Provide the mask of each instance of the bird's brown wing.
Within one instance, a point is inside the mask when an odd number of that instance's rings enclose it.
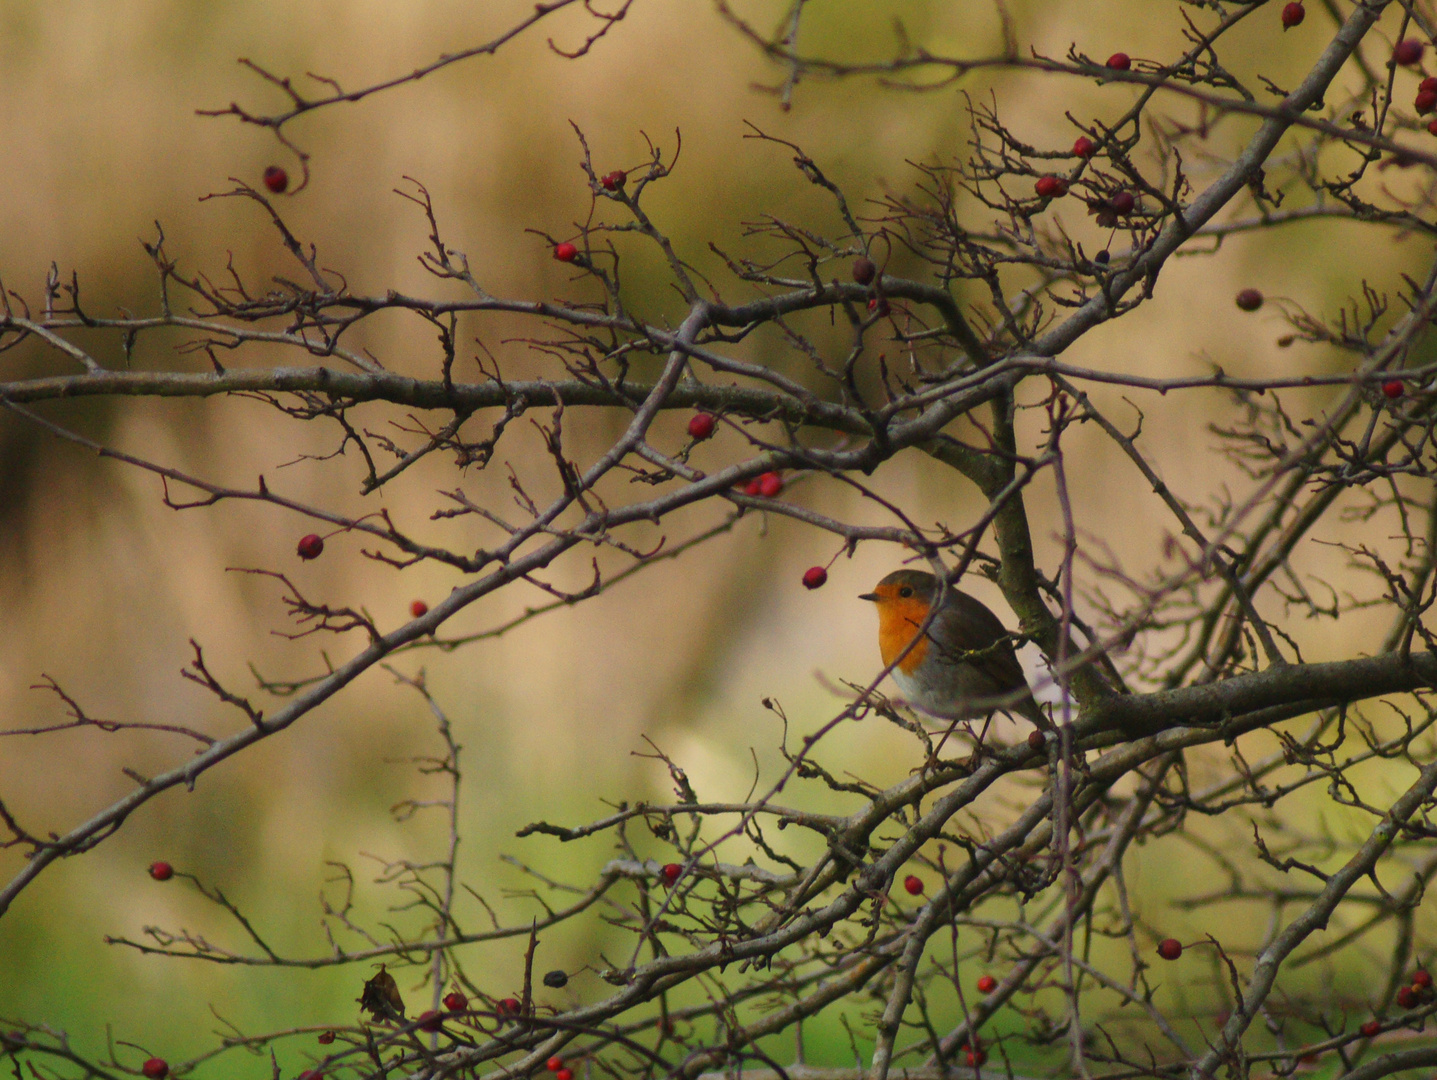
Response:
[[[1026,696],[1010,708],[1041,727],[1050,727],[1051,723],[1041,712],[1031,695],[1023,670],[1010,643],[1005,641],[1007,630],[997,616],[979,600],[963,592],[950,589],[930,635],[930,648],[938,649],[943,659],[952,663],[970,663],[994,683],[994,694],[1024,691]]]

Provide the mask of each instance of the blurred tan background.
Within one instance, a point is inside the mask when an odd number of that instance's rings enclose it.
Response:
[[[898,94],[869,82],[801,84],[791,113],[753,86],[782,78],[704,3],[642,2],[579,63],[554,56],[544,38],[573,47],[591,27],[566,15],[502,49],[383,95],[302,119],[289,133],[314,155],[309,189],[279,203],[299,235],[358,292],[448,293],[417,266],[426,238],[421,214],[392,192],[407,174],[429,187],[449,244],[468,253],[479,279],[501,296],[575,296],[569,274],[527,228],[568,237],[590,204],[570,121],[586,132],[599,172],[642,163],[645,132],[671,156],[676,128],[684,137],[677,175],[653,191],[650,213],[731,300],[746,297],[705,246],[744,253],[743,224],[768,212],[837,235],[841,224],[778,147],[743,140],[745,119],[804,146],[859,210],[916,182],[908,162],[950,159],[967,139],[959,93]],[[506,852],[580,883],[611,851],[512,837],[530,819],[579,824],[620,800],[666,796],[665,775],[636,754],[649,736],[680,760],[703,798],[742,798],[753,780],[752,747],[772,779],[777,725],[759,699],[781,700],[796,731],[812,730],[836,707],[819,678],[864,680],[877,669],[872,612],[856,598],[900,558],[873,546],[835,564],[827,589],[799,589],[802,568],[835,554],[830,536],[752,516],[698,557],[664,565],[600,598],[451,655],[405,655],[400,669],[424,667],[465,748],[463,870],[493,902],[522,879],[496,857]],[[494,36],[533,6],[519,2],[119,3],[0,3],[0,278],[37,306],[47,266],[78,270],[89,311],[152,310],[154,276],[138,242],[160,221],[182,268],[220,275],[228,252],[254,281],[296,272],[252,203],[199,198],[292,160],[264,131],[194,112],[234,102],[277,111],[281,98],[234,61],[246,56],[280,74],[321,73],[352,89]],[[155,885],[143,868],[160,857],[223,888],[285,952],[323,954],[317,899],[327,860],[347,860],[366,883],[378,857],[437,857],[437,822],[395,825],[387,808],[402,797],[437,794],[405,761],[437,746],[423,703],[379,671],[280,737],[148,806],[96,852],[51,868],[0,922],[0,1015],[50,1021],[96,1049],[105,1024],[174,1060],[209,1043],[215,1011],[245,1029],[352,1022],[362,970],[257,972],[149,958],[102,944],[102,937],[182,926],[243,949],[237,930],[178,883]],[[176,513],[161,506],[158,482],[0,417],[0,602],[0,724],[10,729],[61,720],[58,701],[29,687],[49,674],[98,717],[189,724],[224,733],[240,722],[179,676],[193,636],[231,689],[251,693],[250,661],[268,677],[302,677],[357,648],[357,639],[287,642],[278,588],[226,567],[282,568],[318,598],[363,606],[386,628],[405,620],[410,599],[442,597],[459,579],[434,566],[398,573],[362,557],[359,542],[340,536],[313,565],[293,558],[303,520],[246,504]],[[1174,260],[1144,310],[1083,340],[1070,362],[1154,374],[1326,370],[1335,358],[1274,344],[1285,329],[1272,305],[1243,317],[1230,298],[1247,284],[1329,312],[1364,274],[1389,289],[1426,254],[1415,242],[1306,226],[1228,243],[1217,257]],[[337,446],[335,430],[290,424],[256,401],[83,403],[47,413],[112,444],[221,481],[249,484],[258,472],[291,495],[362,513],[357,462],[281,464]],[[33,829],[63,831],[127,789],[122,766],[153,772],[190,752],[176,737],[84,733],[0,741],[0,796]],[[815,5],[803,48],[847,57],[886,55],[895,17],[930,48],[982,54],[998,41],[990,6],[918,1]],[[1181,48],[1175,4],[1153,19],[1149,2],[1013,3],[1022,47],[1169,57]],[[1087,431],[1070,444],[1078,522],[1143,573],[1168,527],[1132,471]],[[1114,116],[1133,92],[1071,81],[979,76],[962,85],[976,96],[996,91],[1005,120],[1034,144],[1064,150],[1076,134],[1062,114]],[[1210,454],[1210,395],[1132,396],[1146,412],[1145,445],[1180,495],[1197,500],[1233,475]],[[919,520],[971,521],[974,496],[930,463],[905,457],[873,479]],[[1327,40],[1316,16],[1275,49],[1270,21],[1253,20],[1235,39],[1230,63],[1291,83]],[[395,371],[435,377],[434,331],[417,320],[388,315],[354,337]],[[840,733],[826,759],[882,782],[907,774],[913,748],[872,726]],[[425,522],[460,477],[435,461],[382,498],[401,524],[448,541],[469,533]],[[545,596],[516,589],[463,613],[454,632],[492,627]],[[519,950],[504,947],[472,955],[469,972],[497,993],[514,991]],[[1380,623],[1354,620],[1340,641],[1321,626],[1292,626],[1314,658],[1346,654]],[[637,247],[629,281],[647,312],[674,312],[674,297]],[[496,323],[469,326],[512,373],[546,370]],[[548,935],[545,968],[594,962],[594,942],[576,931]],[[794,497],[865,520],[885,520],[832,485],[810,484]],[[1040,552],[1053,567],[1055,519],[1046,482],[1032,501]],[[158,337],[140,348],[138,365],[197,368]],[[1100,234],[1075,199],[1055,212],[1091,250]],[[542,471],[533,433],[516,433],[499,458]],[[0,355],[0,381],[38,369],[35,352]],[[499,461],[490,476],[465,476],[466,491],[503,496]],[[553,573],[570,586],[587,580],[587,552]],[[1336,575],[1340,556],[1313,550],[1305,568]],[[781,6],[753,3],[744,10],[766,29]],[[299,364],[304,358],[255,352],[236,362]],[[122,363],[116,341],[94,338],[102,363]],[[712,462],[743,448],[723,438],[703,450]],[[1214,137],[1216,151],[1247,129],[1235,121]],[[371,915],[396,898],[368,891],[362,904]],[[526,920],[534,906],[516,899],[501,910]],[[1198,185],[1212,174],[1198,159],[1187,164]],[[974,591],[1011,615],[982,582]],[[19,861],[0,851],[7,879]]]

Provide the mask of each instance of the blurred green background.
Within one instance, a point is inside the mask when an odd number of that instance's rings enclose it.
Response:
[[[580,62],[561,59],[545,43],[577,46],[593,25],[568,14],[484,57],[355,105],[319,111],[288,132],[314,155],[309,189],[278,202],[297,233],[358,292],[452,293],[422,272],[423,218],[392,191],[411,176],[429,187],[446,237],[493,293],[515,297],[586,296],[530,229],[571,237],[590,206],[572,123],[585,131],[599,172],[642,164],[646,134],[670,156],[682,131],[677,174],[652,191],[649,213],[731,300],[751,296],[706,248],[746,253],[745,224],[769,213],[837,236],[842,225],[781,148],[745,139],[744,120],[803,146],[865,215],[883,195],[909,193],[918,177],[908,162],[952,159],[968,139],[961,93],[903,94],[868,81],[801,83],[789,112],[759,88],[783,77],[706,4],[642,3]],[[604,596],[455,653],[402,656],[401,670],[424,668],[464,747],[463,873],[512,922],[538,910],[503,890],[527,885],[502,852],[570,882],[586,882],[611,849],[512,836],[534,818],[577,825],[621,800],[666,798],[668,778],[644,753],[648,736],[679,761],[704,799],[742,798],[758,760],[771,780],[779,727],[760,699],[781,700],[796,732],[812,730],[837,707],[823,680],[870,678],[877,666],[871,610],[855,599],[901,557],[871,546],[834,565],[826,590],[801,590],[801,569],[836,554],[830,535],[753,515],[696,557],[662,565]],[[47,267],[78,271],[89,311],[154,310],[154,274],[139,245],[160,223],[184,269],[221,275],[228,253],[249,280],[297,272],[253,203],[200,198],[294,160],[262,130],[195,114],[236,101],[255,110],[282,108],[280,96],[235,62],[245,56],[280,74],[323,73],[351,89],[490,38],[533,8],[526,3],[0,2],[0,278],[37,308]],[[95,852],[50,868],[0,922],[0,1016],[47,1021],[97,1051],[107,1028],[175,1061],[212,1044],[217,1013],[246,1031],[354,1021],[359,985],[373,969],[267,971],[144,957],[102,941],[156,925],[244,948],[237,929],[181,882],[152,883],[144,867],[161,857],[225,890],[281,952],[322,955],[318,897],[330,859],[353,866],[370,917],[400,898],[368,886],[381,858],[437,858],[444,838],[436,820],[395,824],[391,804],[439,793],[407,760],[438,749],[423,702],[378,670],[289,731],[147,807]],[[0,415],[0,720],[7,729],[60,721],[59,701],[30,687],[50,675],[97,717],[232,729],[240,721],[179,675],[194,637],[230,688],[250,692],[249,662],[270,678],[305,677],[357,647],[352,639],[291,643],[275,583],[225,572],[228,567],[282,568],[315,597],[366,608],[386,629],[404,620],[412,598],[441,598],[459,579],[433,565],[398,573],[363,557],[357,540],[336,536],[322,560],[300,566],[292,551],[308,522],[252,504],[171,512],[154,477],[94,458]],[[1141,312],[1087,336],[1068,361],[1151,374],[1325,370],[1336,358],[1275,344],[1286,328],[1273,305],[1244,317],[1230,298],[1243,285],[1329,312],[1365,277],[1388,289],[1426,253],[1417,242],[1323,225],[1233,239],[1216,257],[1175,259]],[[257,401],[85,403],[46,412],[108,443],[220,481],[248,484],[258,472],[290,495],[356,514],[384,507],[419,535],[459,474],[434,461],[376,500],[359,498],[356,461],[285,463],[335,449],[335,430],[288,423]],[[121,769],[169,768],[190,749],[174,736],[81,732],[0,741],[0,797],[32,829],[64,831],[129,788]],[[889,55],[897,21],[928,48],[981,56],[999,44],[991,5],[916,2],[813,4],[801,46],[844,58]],[[1010,4],[1021,47],[1171,57],[1182,47],[1178,4],[1067,1]],[[1083,430],[1069,444],[1078,523],[1141,574],[1171,527],[1113,450]],[[1005,121],[1034,145],[1065,151],[1076,133],[1065,117],[1116,116],[1134,91],[1067,80],[983,74],[961,84],[976,97],[995,92]],[[1143,395],[1145,446],[1179,494],[1193,500],[1242,478],[1209,452],[1217,397]],[[918,519],[964,524],[978,512],[973,493],[928,461],[900,457],[873,480]],[[1273,16],[1235,34],[1229,63],[1290,85],[1326,42],[1323,19],[1279,38]],[[824,759],[883,783],[908,774],[916,749],[891,731],[872,726],[842,731]],[[438,375],[433,328],[389,315],[352,339],[404,374]],[[1200,916],[1169,913],[1163,901],[1202,877],[1144,852],[1129,883],[1149,922],[1200,933]],[[1313,659],[1345,655],[1386,628],[1377,615],[1289,627]],[[543,966],[581,967],[614,942],[592,924],[546,935]],[[558,372],[506,338],[519,324],[466,325],[467,357],[480,336],[509,373]],[[469,974],[497,995],[517,990],[522,949],[505,945],[469,954]],[[628,288],[646,313],[678,311],[656,264],[634,246]],[[546,596],[515,588],[464,611],[454,633],[495,626]],[[794,495],[833,513],[883,521],[836,485],[810,484]],[[1031,500],[1040,559],[1054,567],[1056,518],[1046,483]],[[141,347],[136,364],[198,370],[203,361],[156,337]],[[1053,212],[1090,250],[1104,239],[1076,199]],[[540,444],[530,433],[501,448],[500,460],[542,471]],[[1344,582],[1342,553],[1313,548],[1302,569]],[[52,363],[24,350],[0,356],[0,381]],[[503,498],[500,462],[487,475],[463,477],[468,492]],[[566,586],[587,581],[587,552],[554,570]],[[1266,917],[1253,908],[1254,925],[1229,920],[1226,933],[1255,942]],[[783,8],[755,2],[742,10],[766,30]],[[304,358],[257,351],[235,362],[301,364]],[[102,363],[123,363],[116,340],[93,337]],[[1213,137],[1218,152],[1250,128],[1233,120]],[[843,804],[799,788],[787,797],[837,808]],[[591,998],[602,986],[586,974],[568,992]],[[714,460],[743,448],[722,438],[704,450]],[[1216,167],[1199,158],[1186,164],[1199,185]],[[983,582],[973,590],[1012,617]],[[21,856],[0,851],[7,879]],[[1097,394],[1121,416],[1120,394]]]

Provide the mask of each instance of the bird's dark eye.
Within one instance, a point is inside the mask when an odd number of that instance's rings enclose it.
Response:
[[[900,588],[899,593],[900,597],[907,598],[911,597],[913,594],[913,588],[908,586],[904,586]]]

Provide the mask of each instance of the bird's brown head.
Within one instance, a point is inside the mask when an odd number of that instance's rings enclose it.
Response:
[[[909,674],[921,664],[927,650],[927,639],[920,640],[903,656],[904,651],[927,619],[934,596],[938,589],[938,581],[932,574],[922,571],[905,569],[890,573],[879,582],[874,591],[859,597],[875,604],[879,617],[879,641],[883,664],[890,665],[902,654],[898,669]]]

